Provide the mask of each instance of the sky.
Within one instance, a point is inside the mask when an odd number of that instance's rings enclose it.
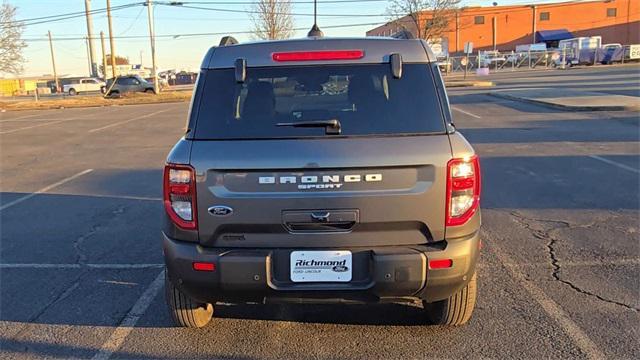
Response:
[[[244,11],[251,9],[251,0],[182,0],[185,6],[154,5],[156,40],[157,65],[159,69],[196,70],[208,48],[218,43],[222,35],[160,37],[162,35],[173,35],[203,33],[224,33],[248,31],[251,27],[250,14],[188,8],[186,6]],[[52,31],[57,69],[59,75],[87,76],[89,71],[87,48],[85,40],[56,40],[56,38],[84,37],[88,34],[85,17],[27,26],[23,34],[28,46],[24,51],[25,62],[23,76],[35,76],[53,73],[46,31]],[[327,36],[364,36],[365,32],[377,25],[365,25],[337,28],[327,28],[331,26],[382,23],[388,20],[387,9],[390,2],[383,0],[374,0],[336,4],[336,0],[325,2],[318,0],[318,24]],[[84,0],[2,0],[17,7],[17,20],[75,12],[84,11]],[[112,11],[114,36],[145,36],[149,35],[147,9],[143,5]],[[116,55],[128,57],[132,64],[142,64],[147,67],[151,67],[151,56],[150,43],[148,38],[115,38]],[[294,17],[295,27],[305,29],[296,31],[295,37],[304,37],[313,22],[312,14],[314,5],[306,0],[292,0]],[[546,0],[463,0],[462,5],[490,6],[495,1],[501,5],[542,3]],[[93,35],[98,37],[101,30],[108,36],[108,26],[105,12],[93,15]],[[142,0],[111,0],[111,7],[142,2]],[[106,8],[106,0],[91,0],[92,9]],[[100,40],[94,42],[98,64],[101,60]],[[241,42],[252,40],[249,34],[233,34]],[[109,54],[109,44],[107,39],[106,46]],[[349,15],[338,17],[325,15]]]

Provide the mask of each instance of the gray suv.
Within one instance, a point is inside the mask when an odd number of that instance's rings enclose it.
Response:
[[[107,92],[108,90],[107,96],[117,97],[122,94],[136,92],[155,93],[154,89],[153,84],[147,81],[141,77],[137,75],[128,75],[124,76],[118,76],[115,80],[115,84],[113,84],[113,79],[108,79],[106,86]]]
[[[236,303],[259,302],[363,303],[386,302],[422,302],[426,324],[459,325],[469,321],[476,303],[476,266],[480,250],[480,166],[473,149],[452,124],[448,99],[435,57],[425,41],[378,38],[338,39],[314,38],[241,44],[228,40],[210,49],[204,58],[194,92],[185,134],[170,151],[164,171],[165,222],[162,237],[166,269],[166,299],[176,325],[187,327],[204,327],[211,319],[216,302]]]

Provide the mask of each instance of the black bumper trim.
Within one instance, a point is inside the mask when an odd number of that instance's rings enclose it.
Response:
[[[479,237],[477,233],[470,237],[447,242],[445,248],[417,245],[413,246],[368,248],[340,248],[353,252],[353,280],[348,283],[292,283],[289,278],[289,253],[295,249],[270,248],[252,249],[232,249],[206,248],[196,244],[174,240],[163,233],[163,250],[170,280],[186,294],[200,301],[207,302],[223,301],[228,302],[261,302],[282,299],[306,301],[320,300],[328,302],[374,302],[384,300],[414,298],[431,302],[447,298],[459,290],[472,277],[478,257]],[[446,269],[428,270],[428,259],[453,259],[453,267]],[[193,271],[192,266],[193,261],[211,262],[216,264],[216,272]]]

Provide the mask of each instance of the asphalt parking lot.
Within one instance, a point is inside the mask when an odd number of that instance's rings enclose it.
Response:
[[[640,351],[640,244],[639,240],[640,168],[640,121],[638,112],[571,112],[492,97],[480,90],[450,90],[455,122],[480,154],[483,173],[483,252],[479,273],[479,303],[469,325],[452,329],[423,325],[420,308],[405,305],[341,306],[295,305],[218,305],[213,322],[199,331],[173,328],[164,303],[160,239],[162,166],[167,152],[182,133],[188,107],[187,103],[1,113],[0,118],[0,233],[0,357],[25,359],[46,357],[167,359],[172,358],[358,358],[363,359],[386,358],[634,358]]]

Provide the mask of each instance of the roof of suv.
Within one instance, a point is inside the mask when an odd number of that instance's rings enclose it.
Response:
[[[410,40],[378,37],[356,38],[322,38],[312,37],[300,39],[256,42],[223,46],[215,46],[209,49],[201,65],[201,69],[232,68],[236,59],[243,58],[247,60],[247,66],[251,67],[289,65],[311,65],[349,63],[382,63],[389,62],[389,55],[395,53],[401,54],[404,62],[415,63],[431,62],[435,57],[424,40]],[[283,63],[272,60],[272,54],[278,52],[305,51],[321,51],[323,50],[363,50],[364,54],[363,58],[352,60],[287,61]]]

